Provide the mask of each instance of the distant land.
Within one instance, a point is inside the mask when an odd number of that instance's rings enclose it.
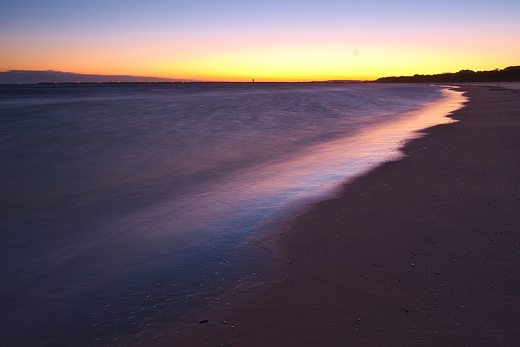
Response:
[[[0,84],[34,84],[43,82],[54,83],[67,83],[88,82],[92,83],[101,82],[108,82],[112,81],[113,83],[122,82],[193,82],[194,80],[151,77],[124,75],[107,75],[85,74],[79,74],[75,73],[50,70],[44,71],[22,70],[11,70],[4,72],[0,72]]]
[[[430,75],[421,75],[417,74],[413,76],[383,77],[376,80],[376,82],[385,83],[448,83],[483,82],[520,82],[520,66],[511,66],[506,68],[486,71],[461,70],[455,73],[446,73]]]
[[[43,71],[29,70],[9,70],[11,71],[0,72],[0,84],[26,84],[49,83],[111,83],[136,83],[140,82],[144,83],[167,82],[203,82],[196,80],[124,75],[77,74],[77,73],[56,71],[52,70]],[[416,74],[412,76],[399,76],[381,77],[374,81],[362,80],[339,80],[313,81],[309,83],[365,83],[369,82],[386,83],[455,83],[478,82],[520,82],[520,66],[512,66],[502,69],[498,69],[486,71],[460,70],[459,72],[428,75]]]

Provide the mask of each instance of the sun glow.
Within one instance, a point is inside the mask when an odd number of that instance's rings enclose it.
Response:
[[[472,55],[457,54],[450,51],[438,51],[431,49],[415,50],[409,47],[390,47],[382,45],[374,46],[348,46],[344,47],[324,46],[319,47],[299,46],[283,46],[260,48],[252,48],[229,51],[218,51],[174,61],[169,60],[157,62],[153,67],[155,72],[165,74],[169,77],[174,76],[189,76],[211,80],[249,80],[253,78],[266,81],[302,81],[343,79],[362,80],[371,80],[391,74],[400,75],[408,75],[418,73],[438,73],[465,68]],[[475,67],[485,69],[494,65],[492,58]]]
[[[469,6],[450,3],[449,11],[441,11],[442,6],[420,5],[391,7],[383,3],[378,7],[325,0],[318,2],[300,1],[297,8],[290,2],[281,4],[269,1],[254,5],[231,0],[220,5],[182,2],[174,6],[165,2],[158,7],[139,4],[139,13],[129,6],[121,16],[119,6],[107,3],[107,11],[101,11],[85,4],[63,6],[55,0],[48,0],[55,5],[51,8],[35,3],[35,8],[25,9],[13,3],[0,5],[0,70],[53,70],[97,74],[119,74],[202,80],[251,80],[305,81],[337,79],[371,80],[384,76],[455,72],[461,69],[488,70],[519,64],[520,60],[520,26],[514,14],[520,10],[519,3],[509,2],[497,10],[496,1]],[[432,11],[436,16],[424,15]]]

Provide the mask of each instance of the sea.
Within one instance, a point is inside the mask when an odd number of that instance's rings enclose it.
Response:
[[[255,277],[268,281],[277,276],[276,264],[283,263],[283,250],[276,249],[275,236],[310,204],[337,195],[344,184],[384,162],[402,159],[400,149],[406,141],[421,136],[420,130],[437,124],[453,122],[449,115],[463,106],[467,98],[455,87],[436,85],[408,85],[365,83],[172,83],[114,84],[68,84],[0,85],[0,346],[111,346],[143,343],[152,339],[168,324],[182,321],[190,311],[221,304],[220,298],[239,282]]]

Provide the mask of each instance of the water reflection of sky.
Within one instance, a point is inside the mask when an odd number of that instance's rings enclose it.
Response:
[[[251,227],[263,219],[269,219],[309,199],[315,200],[333,193],[335,188],[346,180],[364,173],[375,165],[388,160],[393,160],[402,156],[399,150],[405,140],[418,136],[415,131],[437,124],[452,122],[446,115],[459,108],[466,99],[458,92],[447,89],[443,91],[445,98],[427,105],[421,109],[407,113],[397,119],[375,125],[361,131],[353,136],[308,148],[294,159],[254,168],[250,171],[237,176],[218,186],[212,187],[189,200],[178,203],[174,206],[164,206],[163,214],[174,213],[178,216],[183,215],[193,226],[193,221],[198,221],[201,227],[210,225],[242,232],[251,232],[243,225],[238,229],[232,225],[238,221],[248,220]]]

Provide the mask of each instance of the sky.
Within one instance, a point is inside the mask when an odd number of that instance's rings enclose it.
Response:
[[[385,76],[455,72],[462,69],[489,70],[520,64],[520,0],[386,0],[254,0],[1,0],[0,5],[0,71],[17,70],[53,70],[79,73],[132,75],[217,81],[299,81],[349,79],[374,79]]]

